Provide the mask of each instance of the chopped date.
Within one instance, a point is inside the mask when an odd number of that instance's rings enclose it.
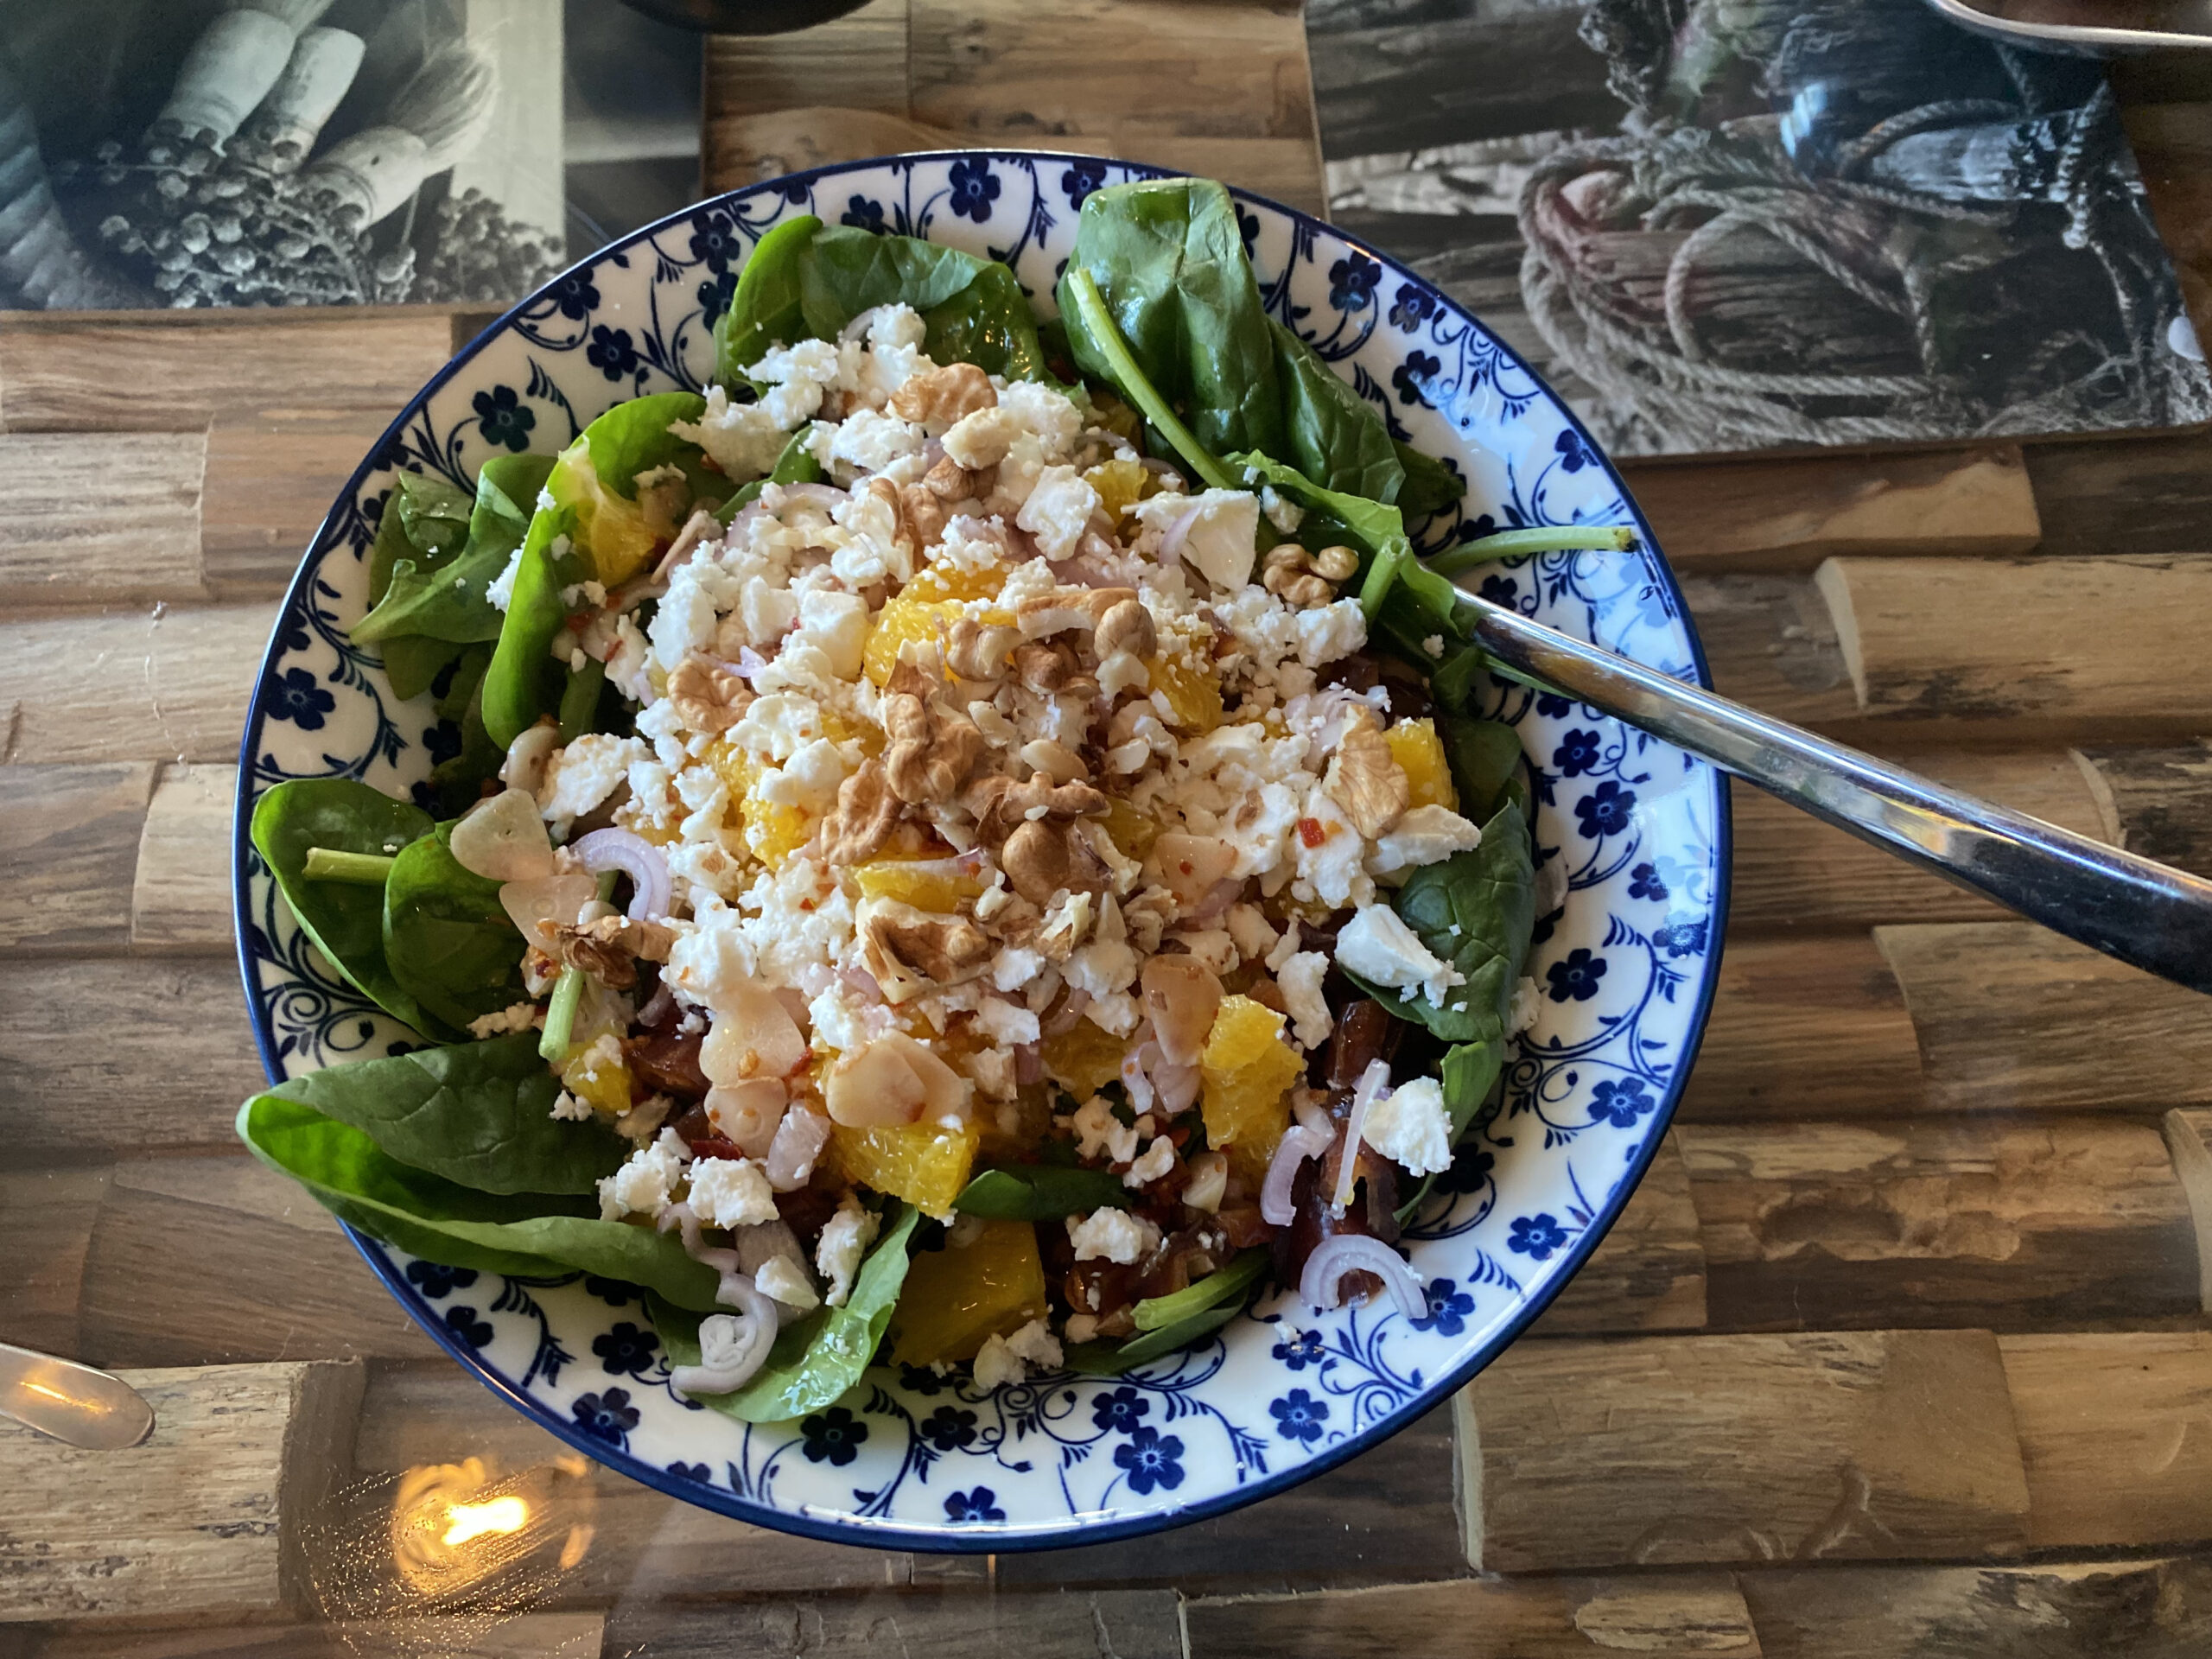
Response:
[[[702,1100],[711,1086],[702,1068],[700,1058],[704,1033],[682,1034],[670,1030],[652,1032],[626,1039],[623,1046],[630,1071],[647,1089],[684,1101]]]

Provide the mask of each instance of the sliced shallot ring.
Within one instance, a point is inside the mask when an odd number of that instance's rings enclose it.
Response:
[[[1380,1059],[1370,1063],[1355,1086],[1350,1115],[1347,1120],[1338,1181],[1330,1205],[1332,1215],[1341,1216],[1350,1203],[1354,1191],[1365,1118],[1373,1102],[1385,1091],[1389,1080],[1389,1065]]]
[[[1274,1226],[1290,1226],[1295,1220],[1294,1185],[1300,1166],[1307,1160],[1324,1157],[1333,1139],[1331,1135],[1298,1125],[1287,1130],[1270,1163],[1262,1185],[1258,1205],[1263,1220]]]
[[[633,884],[633,894],[626,912],[632,920],[643,920],[666,915],[672,895],[672,877],[660,849],[630,830],[607,828],[591,832],[573,843],[569,850],[594,874],[613,869],[629,875]]]
[[[809,1108],[796,1105],[784,1116],[770,1147],[765,1165],[771,1187],[779,1192],[791,1192],[806,1185],[812,1173],[816,1160],[830,1139],[831,1120]]]
[[[734,1313],[709,1315],[699,1327],[702,1363],[672,1368],[670,1381],[674,1389],[687,1395],[719,1395],[734,1392],[752,1379],[766,1362],[779,1326],[779,1316],[772,1300],[759,1290],[749,1275],[732,1271],[723,1274],[717,1299],[738,1310]]]
[[[1325,1311],[1342,1306],[1342,1280],[1352,1271],[1369,1271],[1379,1277],[1393,1301],[1409,1321],[1423,1319],[1430,1313],[1425,1287],[1407,1262],[1390,1246],[1370,1235],[1342,1233],[1324,1239],[1307,1258],[1299,1285],[1300,1294],[1313,1307]]]
[[[1158,551],[1158,562],[1163,565],[1172,565],[1181,557],[1191,530],[1202,512],[1200,505],[1193,503],[1183,512],[1163,536]]]
[[[1071,988],[1058,1009],[1051,1013],[1042,1024],[1041,1032],[1044,1036],[1054,1036],[1072,1029],[1082,1018],[1090,1001],[1090,994],[1079,988]]]

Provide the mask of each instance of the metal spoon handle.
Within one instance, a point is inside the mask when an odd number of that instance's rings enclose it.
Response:
[[[1496,659],[1741,777],[1816,817],[2107,955],[2198,991],[2212,993],[2212,883],[1936,782],[1804,731],[1467,594],[1477,642]]]
[[[154,1412],[143,1396],[118,1377],[81,1363],[0,1342],[0,1415],[73,1446],[99,1451],[125,1449],[144,1440],[154,1427]]]

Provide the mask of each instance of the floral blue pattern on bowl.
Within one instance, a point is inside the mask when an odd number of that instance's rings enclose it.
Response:
[[[1109,1380],[1051,1376],[982,1395],[967,1378],[885,1364],[841,1404],[792,1423],[753,1427],[694,1406],[670,1389],[668,1360],[632,1292],[597,1279],[524,1280],[440,1267],[357,1236],[364,1255],[416,1320],[492,1388],[582,1451],[661,1490],[749,1521],[837,1541],[925,1549],[996,1550],[1110,1539],[1216,1514],[1313,1475],[1414,1421],[1486,1363],[1559,1292],[1623,1206],[1663,1133],[1700,1034],[1715,977],[1728,874],[1726,797],[1713,771],[1581,705],[1509,686],[1487,711],[1516,723],[1535,774],[1537,855],[1566,903],[1538,923],[1531,964],[1543,1012],[1508,1066],[1504,1111],[1470,1141],[1407,1239],[1429,1312],[1410,1322],[1389,1304],[1321,1313],[1274,1294],[1204,1344]],[[342,494],[305,558],[275,630],[244,737],[235,860],[240,958],[264,1064],[272,1079],[389,1051],[409,1034],[352,993],[307,946],[245,836],[253,797],[283,778],[340,774],[404,795],[460,742],[421,700],[396,701],[375,655],[345,635],[365,607],[365,552],[398,466],[467,481],[491,454],[558,449],[617,399],[699,384],[712,368],[711,327],[759,236],[791,213],[928,238],[1006,261],[1046,306],[1090,192],[1153,170],[1080,156],[1000,151],[912,156],[834,167],[721,196],[594,255],[500,320],[411,403]],[[1305,337],[1385,415],[1394,434],[1452,461],[1470,482],[1466,505],[1422,528],[1427,552],[1505,526],[1640,523],[1617,474],[1555,397],[1511,351],[1417,276],[1290,209],[1240,195],[1240,218],[1270,312]],[[1705,676],[1678,589],[1646,533],[1637,552],[1548,554],[1496,568],[1481,583],[1486,596],[1688,679]]]

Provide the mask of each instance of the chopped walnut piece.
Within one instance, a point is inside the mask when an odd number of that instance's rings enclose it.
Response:
[[[1095,651],[1101,660],[1124,651],[1140,658],[1153,657],[1157,648],[1157,635],[1152,619],[1141,601],[1132,597],[1116,603],[1102,613],[1095,634]]]
[[[836,807],[822,825],[822,842],[824,859],[833,868],[864,862],[881,849],[899,819],[903,804],[887,782],[880,757],[872,757],[841,784]]]
[[[1011,627],[984,624],[965,617],[953,623],[948,632],[944,658],[946,665],[958,677],[970,681],[995,682],[1004,675],[1011,655],[1020,643],[1020,634]]]
[[[564,965],[576,967],[613,989],[626,989],[637,983],[636,960],[665,961],[676,939],[674,931],[662,923],[610,914],[581,925],[556,925],[551,928],[551,957]]]
[[[1084,836],[1074,833],[1072,823],[1049,818],[1021,822],[1008,836],[999,857],[1011,886],[1019,895],[1039,906],[1048,904],[1057,891],[1103,893],[1111,874]]]
[[[911,539],[917,550],[935,545],[940,541],[949,517],[944,501],[920,484],[902,486],[898,492],[897,506],[900,527],[898,536]]]
[[[884,774],[893,791],[904,802],[917,805],[951,800],[988,749],[981,732],[965,714],[944,710],[907,691],[887,694],[881,703],[881,724],[891,742],[884,758]]]
[[[861,941],[863,964],[876,979],[886,1001],[895,1006],[930,990],[964,982],[983,972],[996,946],[982,930],[963,917],[927,912],[898,900],[871,897],[857,907],[855,926]]]
[[[949,502],[985,499],[996,486],[998,468],[996,465],[978,468],[963,467],[949,455],[941,457],[924,476],[921,486],[939,501]]]
[[[1330,604],[1338,597],[1335,584],[1348,580],[1357,569],[1358,556],[1348,548],[1332,545],[1315,554],[1292,542],[1271,549],[1263,560],[1262,587],[1296,608],[1310,608]]]
[[[721,733],[736,725],[754,698],[749,686],[727,667],[695,654],[686,657],[669,677],[666,691],[684,726],[696,732]]]
[[[1017,605],[1015,613],[1021,633],[1027,639],[1039,639],[1071,630],[1095,632],[1119,606],[1136,602],[1137,595],[1132,588],[1065,587],[1024,600]]]
[[[1396,760],[1371,709],[1359,709],[1356,721],[1340,740],[1324,780],[1324,790],[1344,811],[1361,837],[1370,840],[1385,834],[1410,804],[1410,781]]]
[[[999,400],[985,371],[969,363],[953,363],[912,376],[890,397],[887,406],[889,413],[904,421],[947,426],[976,410],[994,407]]]
[[[1031,820],[1033,814],[1055,822],[1103,816],[1110,807],[1107,798],[1095,787],[1081,781],[1055,785],[1041,774],[1020,782],[995,774],[976,779],[963,794],[963,804],[976,818],[980,838],[993,844],[1001,842],[1018,826]]]
[[[1073,650],[1064,642],[1053,645],[1033,642],[1020,645],[1012,654],[1016,678],[1027,689],[1042,696],[1077,695],[1088,697],[1096,694],[1096,680],[1083,671]]]

